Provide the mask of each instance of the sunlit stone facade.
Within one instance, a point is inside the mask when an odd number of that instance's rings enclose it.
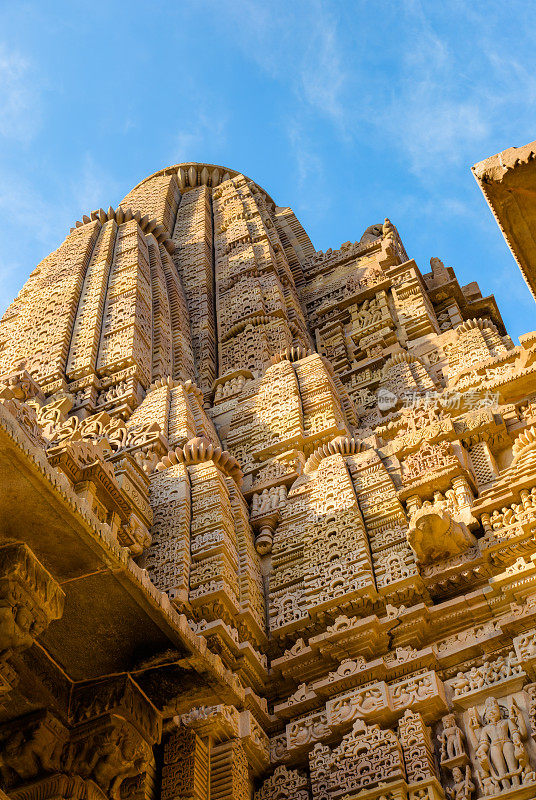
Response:
[[[536,797],[536,331],[511,341],[493,297],[483,297],[476,282],[461,287],[452,268],[434,256],[426,273],[410,257],[389,218],[337,249],[318,253],[291,209],[277,206],[262,188],[244,175],[214,165],[184,164],[162,170],[134,187],[116,209],[94,211],[76,224],[60,247],[38,265],[0,322],[0,771],[3,791],[13,800],[249,800],[423,800]]]

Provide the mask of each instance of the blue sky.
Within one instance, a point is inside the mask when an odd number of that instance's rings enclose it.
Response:
[[[536,28],[530,20],[530,5],[523,2],[355,0],[186,0],[109,2],[31,2],[0,0],[0,312],[8,305],[35,264],[62,241],[74,221],[95,208],[113,206],[143,177],[166,165],[189,160],[219,163],[243,172],[264,186],[280,205],[292,205],[319,250],[358,239],[366,227],[388,216],[400,230],[407,250],[425,273],[432,255],[455,268],[461,283],[478,280],[484,294],[495,293],[512,337],[536,328],[536,307],[470,170],[472,164],[498,151],[536,139]]]

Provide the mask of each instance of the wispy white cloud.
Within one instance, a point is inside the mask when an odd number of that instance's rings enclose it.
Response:
[[[303,126],[298,119],[293,118],[289,118],[287,124],[287,134],[296,166],[299,188],[303,189],[307,181],[314,177],[321,177],[323,172],[323,165],[322,160],[315,149]]]
[[[343,65],[343,49],[339,36],[337,19],[322,2],[312,3],[313,23],[306,33],[309,41],[300,59],[298,74],[299,82],[295,87],[305,102],[321,114],[330,119],[344,136],[348,135],[349,114],[343,99],[349,76]]]
[[[285,130],[290,148],[290,154],[293,161],[300,200],[295,205],[295,210],[308,218],[309,223],[313,223],[324,215],[331,202],[331,198],[325,195],[325,168],[323,160],[305,126],[298,118],[290,117],[285,121]]]
[[[40,125],[42,108],[39,90],[39,79],[31,60],[15,50],[10,49],[5,43],[0,42],[0,136],[25,142],[29,142],[35,135]]]
[[[393,91],[384,107],[377,107],[373,116],[382,132],[405,157],[412,171],[424,175],[440,165],[441,169],[462,163],[467,145],[485,140],[489,133],[489,124],[480,106],[471,95],[459,91],[460,77],[455,57],[446,41],[436,34],[418,4],[408,3],[408,20],[413,32],[399,63],[399,71],[393,81]]]
[[[344,62],[344,48],[340,40],[339,21],[336,6],[328,0],[300,0],[290,3],[285,0],[274,0],[269,4],[258,0],[205,0],[205,4],[219,19],[226,30],[233,47],[239,48],[244,56],[271,79],[281,85],[284,94],[289,93],[292,101],[292,111],[286,107],[279,111],[280,116],[277,122],[288,143],[297,183],[304,199],[295,207],[311,219],[317,218],[326,207],[326,198],[324,192],[315,192],[313,187],[322,185],[325,172],[324,153],[317,146],[315,133],[319,120],[330,123],[333,136],[348,143],[351,139],[350,131],[352,116],[351,106],[345,100],[350,74]],[[178,138],[185,152],[198,141],[198,126],[194,125],[194,131],[188,130]],[[205,130],[213,137],[213,119],[209,126],[201,125],[201,138]]]
[[[108,207],[111,198],[117,195],[118,187],[108,171],[104,170],[98,163],[95,158],[90,152],[86,152],[83,157],[82,162],[70,180],[70,196],[66,199],[67,207],[75,206],[79,209],[76,214],[85,214],[94,209],[103,206]]]
[[[472,158],[486,152],[499,131],[507,131],[512,119],[520,116],[528,104],[536,104],[536,73],[525,64],[520,52],[534,52],[536,32],[528,25],[510,41],[505,29],[509,9],[495,0],[467,4],[452,0],[435,6],[415,0],[402,1],[394,20],[391,1],[379,0],[376,20],[364,0],[357,1],[353,16],[334,0],[298,0],[292,3],[276,0],[269,4],[261,0],[204,0],[214,14],[218,14],[233,47],[239,48],[244,56],[294,95],[297,113],[281,118],[291,144],[295,117],[312,114],[312,126],[322,119],[333,123],[333,132],[349,145],[385,146],[404,159],[408,168],[425,183],[441,171],[470,163]],[[348,35],[344,20],[351,22],[352,35]]]
[[[433,85],[415,87],[407,103],[400,104],[398,100],[385,119],[385,130],[390,130],[395,146],[403,152],[412,171],[424,176],[432,170],[435,179],[437,171],[466,163],[467,148],[485,142],[490,133],[490,124],[483,116],[479,108],[472,103],[437,97]]]
[[[181,119],[179,130],[173,139],[172,146],[171,161],[178,163],[193,161],[206,161],[216,156],[208,155],[222,150],[226,140],[227,122],[227,115],[221,111],[210,114],[202,110],[197,110]]]
[[[95,208],[102,206],[108,207],[112,198],[117,194],[117,186],[91,153],[86,153],[81,162],[66,174],[57,176],[57,185],[44,192],[40,186],[38,177],[24,178],[4,168],[0,170],[0,315],[4,311],[36,264],[51,251],[58,247],[75,221]],[[31,236],[25,235],[31,230]]]
[[[419,219],[427,224],[434,223],[441,219],[450,221],[454,220],[458,222],[462,220],[472,225],[482,224],[482,216],[476,208],[468,201],[466,197],[445,195],[424,196],[420,194],[405,194],[399,190],[390,197],[387,192],[385,196],[386,207],[390,205],[397,208],[397,216],[402,216],[408,219]],[[487,225],[487,219],[483,220]]]
[[[475,154],[485,154],[499,131],[505,131],[516,117],[536,100],[536,75],[525,67],[503,40],[503,32],[500,28],[503,9],[476,4],[463,5],[453,0],[442,5],[442,14],[435,16],[417,0],[408,0],[405,5],[400,66],[393,80],[393,91],[383,110],[377,107],[375,117],[397,149],[405,155],[411,170],[422,178],[447,168],[469,163]],[[536,41],[532,33],[533,42],[523,43],[532,50]]]
[[[298,0],[290,3],[286,0],[274,0],[270,3],[259,0],[205,0],[213,13],[218,14],[233,38],[233,46],[241,49],[244,55],[272,78],[290,88],[296,102],[301,103],[305,109],[310,109],[333,122],[338,132],[346,136],[348,119],[343,98],[349,75],[344,65],[343,49],[339,40],[339,24],[335,6],[325,0]]]

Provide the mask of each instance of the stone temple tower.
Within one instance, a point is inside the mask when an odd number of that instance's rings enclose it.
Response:
[[[63,243],[36,267],[0,322],[0,796],[18,800],[413,800],[472,800],[494,796],[523,800],[536,797],[536,334],[524,334],[516,347],[507,334],[494,297],[483,297],[476,282],[460,287],[453,269],[434,256],[425,274],[409,256],[389,218],[333,251],[317,252],[290,207],[280,207],[252,179],[222,166],[189,163],[163,169],[139,183],[115,209],[93,211],[74,226]]]

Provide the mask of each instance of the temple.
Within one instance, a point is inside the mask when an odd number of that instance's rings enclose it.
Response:
[[[521,147],[512,147],[473,166],[473,173],[483,192],[509,246],[534,297],[536,296],[536,141]]]
[[[290,207],[278,207],[265,190],[243,174],[215,165],[186,163],[161,170],[138,184],[116,208],[94,210],[75,224],[62,244],[36,267],[0,323],[0,799],[20,800],[475,800],[494,797],[532,800],[536,792],[536,331],[511,341],[493,296],[483,296],[476,282],[461,287],[452,268],[434,256],[426,273],[408,256],[395,225],[388,218],[332,251],[318,252]],[[521,159],[489,159],[473,169],[529,282],[536,276],[536,250],[530,230],[536,186],[530,145]]]

